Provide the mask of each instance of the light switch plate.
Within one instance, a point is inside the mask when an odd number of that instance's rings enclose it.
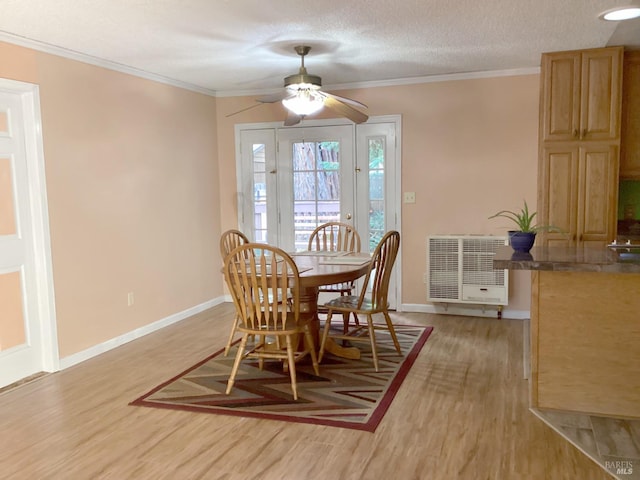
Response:
[[[408,204],[409,203],[415,203],[416,201],[416,199],[415,192],[405,192],[404,195],[404,203]]]

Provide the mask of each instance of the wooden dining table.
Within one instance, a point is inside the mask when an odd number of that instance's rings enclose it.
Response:
[[[318,313],[318,305],[319,287],[339,283],[353,281],[365,275],[369,268],[371,260],[370,254],[337,252],[300,251],[290,254],[299,270],[300,284],[300,313],[311,320],[311,328],[316,348],[319,348],[320,328]],[[360,357],[360,350],[355,347],[341,346],[328,337],[324,350],[340,357],[356,359]]]

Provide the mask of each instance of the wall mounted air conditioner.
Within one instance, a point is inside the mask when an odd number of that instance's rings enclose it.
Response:
[[[509,244],[506,237],[471,235],[434,235],[427,238],[427,301],[435,303],[453,303],[487,305],[498,305],[498,316],[501,316],[502,307],[508,303],[508,270],[493,268],[493,258],[498,247]]]

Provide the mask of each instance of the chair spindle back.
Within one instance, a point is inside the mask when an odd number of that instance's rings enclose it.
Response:
[[[391,274],[400,245],[400,234],[396,231],[389,231],[382,238],[372,255],[372,260],[363,285],[367,286],[371,283],[371,290],[369,298],[375,308],[388,305],[388,291]],[[367,288],[363,288],[359,296],[358,308],[361,308],[367,293]]]
[[[245,234],[240,231],[235,229],[230,230],[226,231],[221,235],[220,244],[220,249],[221,257],[224,263],[225,258],[229,255],[232,250],[241,245],[249,243],[249,239]]]
[[[361,248],[361,241],[358,233],[353,226],[340,222],[329,222],[317,227],[309,237],[308,250],[321,251],[335,251],[360,252]]]

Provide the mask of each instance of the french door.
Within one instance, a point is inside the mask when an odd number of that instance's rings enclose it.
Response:
[[[279,232],[278,241],[282,248],[295,251],[306,250],[310,234],[317,226],[330,221],[341,221],[353,225],[355,204],[353,130],[349,125],[337,126],[283,129],[278,132],[277,175],[278,190]]]
[[[238,152],[239,227],[255,241],[269,243],[290,251],[306,250],[309,236],[315,227],[329,221],[339,221],[354,225],[361,236],[363,252],[373,251],[386,230],[399,229],[398,187],[399,176],[397,132],[399,128],[399,117],[384,117],[384,121],[356,125],[350,124],[329,124],[325,121],[307,122],[307,126],[286,128],[237,125]],[[391,305],[395,308],[396,281],[392,280],[390,291]],[[394,270],[395,276],[399,275],[399,261]]]

